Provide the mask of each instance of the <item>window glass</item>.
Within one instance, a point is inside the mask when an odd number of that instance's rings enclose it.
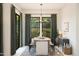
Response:
[[[42,22],[43,20],[42,24],[43,30],[42,29],[43,33],[43,36],[51,38],[49,37],[51,37],[50,32],[51,34],[50,30],[51,32],[51,26],[50,28],[51,22],[51,18],[49,17],[42,17]]]
[[[31,38],[39,36],[40,32],[40,17],[31,17],[30,25],[31,23],[30,27],[31,25]],[[49,37],[50,39],[51,35],[51,31],[50,33],[51,29],[51,26],[50,28],[51,22],[51,18],[49,17],[42,17],[42,29],[43,35],[41,36]]]
[[[20,15],[16,14],[16,20],[15,18],[16,23],[15,21],[16,25],[15,26],[16,28],[15,27],[16,30],[16,48],[17,50],[20,46]]]
[[[39,34],[40,32],[39,33],[40,29],[39,31],[40,26],[39,22],[40,24],[40,17],[31,17],[31,22],[30,20],[31,28],[31,38],[39,36]]]

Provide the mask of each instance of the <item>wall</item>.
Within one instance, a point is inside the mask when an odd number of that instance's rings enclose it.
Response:
[[[77,15],[76,26],[76,32],[77,36],[76,34],[77,39],[76,43],[77,41],[76,48],[76,55],[78,55],[79,57],[79,25],[78,27],[79,23],[79,4],[77,4]]]
[[[61,17],[62,21],[62,27],[63,37],[69,38],[72,46],[73,48],[73,55],[76,55],[76,15],[77,17],[76,12],[76,4],[67,4],[62,10],[62,19]],[[68,26],[65,25],[65,22],[69,22],[69,30],[70,31],[66,31],[66,29],[64,28],[68,27]],[[64,32],[65,30],[66,32]]]
[[[10,30],[11,32],[10,27],[10,18],[11,12],[10,14],[11,10],[10,11],[11,4],[3,4],[3,49],[4,55],[10,55],[10,49],[11,51],[10,47],[11,43],[10,45]]]
[[[57,29],[60,33],[62,31],[62,27],[61,24],[62,26],[62,22],[61,15],[62,17],[61,11],[62,13],[61,9],[60,9],[57,14]]]

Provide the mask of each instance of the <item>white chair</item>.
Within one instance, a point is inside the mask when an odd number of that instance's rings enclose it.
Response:
[[[21,47],[17,49],[15,55],[13,56],[21,56],[30,55],[29,52],[29,46],[23,46],[25,47]]]

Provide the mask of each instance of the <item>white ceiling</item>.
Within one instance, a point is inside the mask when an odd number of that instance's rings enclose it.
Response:
[[[41,7],[39,3],[16,3],[16,5],[25,10],[27,9],[31,9],[29,10],[34,9],[32,10],[37,9],[39,9],[37,10],[41,9]],[[46,4],[46,3],[42,5],[42,9],[53,9],[57,10],[62,8],[62,6],[63,8],[65,4],[63,3],[54,3]]]

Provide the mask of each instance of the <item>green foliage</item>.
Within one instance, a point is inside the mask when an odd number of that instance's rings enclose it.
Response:
[[[31,26],[31,36],[32,38],[35,37],[39,36],[40,32],[39,33],[40,29],[40,18],[38,17],[32,17],[30,22]],[[44,22],[42,22],[43,26],[43,36],[51,38],[50,37],[50,17],[43,17],[42,21]]]
[[[40,28],[32,28],[31,31],[31,36],[32,38],[35,37],[39,36],[39,32],[40,34],[39,29]]]
[[[50,37],[50,28],[46,29],[48,28],[43,28],[43,36],[51,38]]]

